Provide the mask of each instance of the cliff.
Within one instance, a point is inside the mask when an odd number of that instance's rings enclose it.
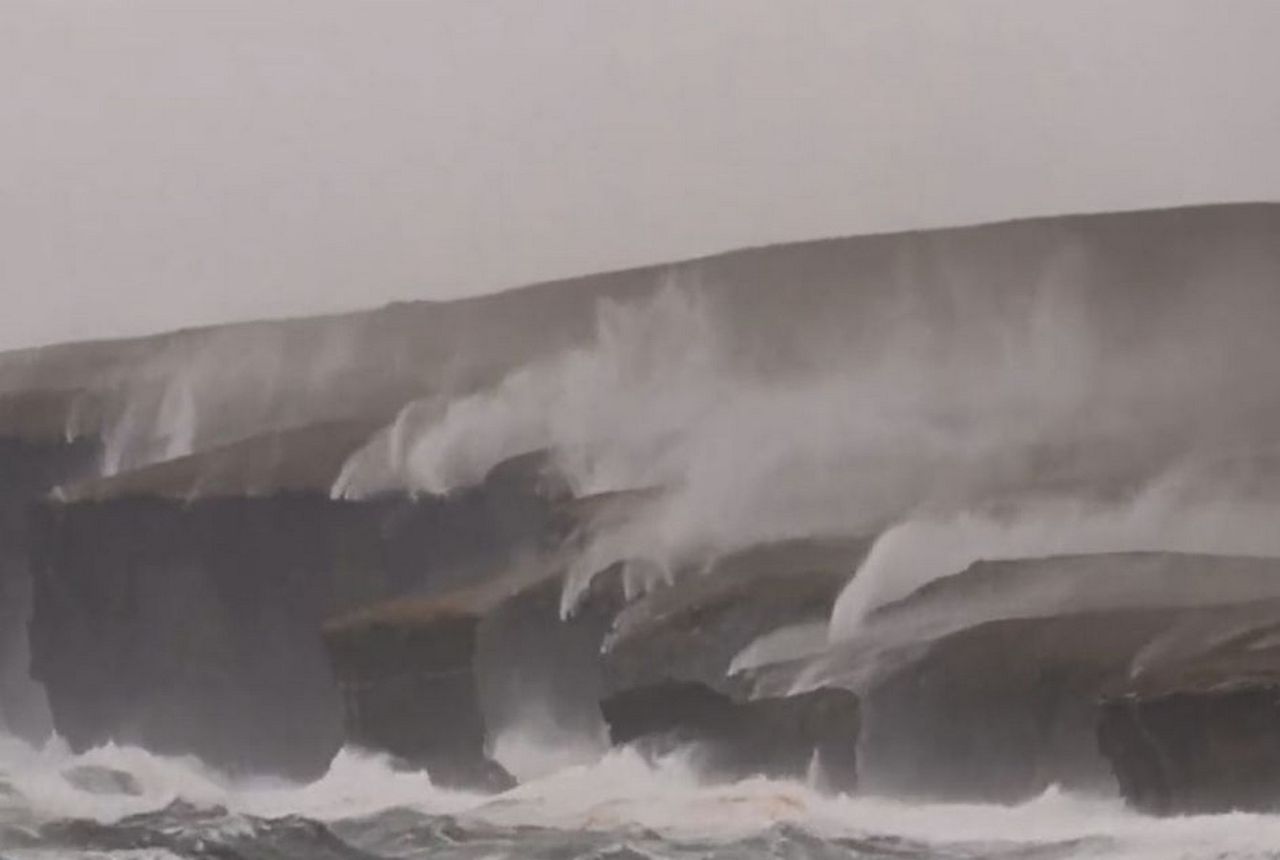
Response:
[[[693,745],[700,773],[711,779],[738,779],[754,775],[794,779],[819,778],[828,789],[848,792],[856,783],[860,718],[858,697],[845,689],[825,688],[794,695],[752,696],[747,679],[735,673],[735,658],[776,632],[825,626],[835,601],[867,550],[866,539],[800,539],[760,544],[717,558],[703,570],[687,571],[672,584],[661,585],[625,606],[614,620],[600,656],[603,682],[599,707],[614,745],[637,743],[651,754],[679,745]]]
[[[620,611],[604,644],[604,668],[607,691],[614,692],[670,681],[690,681],[716,688],[727,688],[734,658],[759,639],[782,628],[810,624],[825,624],[842,589],[851,579],[870,543],[866,538],[798,539],[758,544],[717,558],[705,570],[683,571],[671,585],[659,585]]]
[[[101,448],[93,437],[77,436],[71,427],[74,416],[74,392],[36,391],[0,397],[0,727],[34,742],[43,740],[52,728],[43,692],[29,677],[28,621],[32,606],[32,585],[29,564],[31,549],[28,509],[57,485],[95,471]]]
[[[702,775],[721,780],[737,780],[753,776],[787,779],[816,779],[828,790],[848,792],[856,787],[859,710],[857,697],[844,689],[819,689],[791,696],[738,700],[696,682],[670,682],[630,689],[606,698],[600,705],[609,728],[611,742],[617,745],[640,743],[652,752],[663,752],[679,746],[692,745]]]
[[[855,639],[771,682],[836,685],[857,691],[862,703],[861,777],[863,785],[878,792],[956,801],[1021,802],[1054,785],[1114,793],[1117,781],[1096,743],[1100,698],[1130,677],[1144,655],[1203,612],[1241,608],[1280,597],[1280,563],[1276,560],[1153,553],[1119,553],[979,563],[959,574],[931,583],[903,600],[872,613]]]
[[[1158,815],[1212,814],[1236,811],[1270,812],[1280,809],[1280,651],[1278,645],[1280,601],[1264,601],[1248,606],[1201,611],[1148,650],[1140,668],[1104,694],[1097,729],[1098,745],[1111,764],[1124,797],[1136,809]]]
[[[477,679],[474,665],[480,610],[458,596],[434,601],[407,600],[367,609],[331,621],[324,626],[324,640],[344,703],[345,736],[348,742],[390,753],[407,762],[424,767],[437,785],[502,791],[515,783],[508,774],[486,755],[486,728],[479,704]]]
[[[438,592],[496,575],[544,539],[552,517],[550,501],[524,484],[520,464],[496,470],[488,483],[448,498],[388,496],[359,501],[333,499],[324,491],[342,464],[342,451],[359,442],[361,434],[342,424],[267,436],[113,478],[72,485],[36,510],[32,559],[35,586],[31,638],[33,674],[47,689],[55,727],[76,750],[110,740],[140,744],[159,752],[196,755],[216,766],[235,772],[274,772],[304,779],[320,775],[343,740],[343,707],[319,634],[325,619],[401,595]]]
[[[1248,496],[1274,478],[1280,402],[1274,392],[1280,205],[1249,205],[1072,217],[801,243],[552,283],[461,302],[409,304],[341,316],[238,325],[0,355],[1,510],[0,681],[7,711],[25,680],[27,593],[32,594],[31,670],[47,687],[55,725],[77,749],[111,739],[200,756],[228,770],[317,775],[344,736],[344,708],[319,632],[323,622],[406,597],[432,597],[512,577],[507,597],[463,622],[474,686],[462,691],[489,734],[529,720],[527,704],[577,734],[601,733],[603,700],[620,725],[664,697],[705,701],[731,736],[758,718],[750,702],[785,699],[795,686],[858,696],[864,785],[967,799],[1022,799],[1051,782],[1094,784],[1106,765],[1087,745],[1101,692],[1124,679],[1134,658],[1192,608],[1276,597],[1274,562],[1153,554],[981,564],[874,613],[850,641],[825,652],[821,628],[872,534],[922,508],[962,511],[1047,495],[1087,501],[1128,498],[1191,451],[1229,489]],[[567,489],[613,495],[647,492],[684,503],[645,521],[621,505],[612,527],[627,539],[600,567],[735,548],[704,570],[671,570],[674,580],[619,610],[610,597],[576,626],[559,621],[555,589],[572,559],[579,516]],[[682,298],[689,333],[642,301],[670,288]],[[410,624],[404,649],[386,653],[410,672],[432,634]],[[379,704],[358,707],[355,728],[374,743],[386,713]],[[854,534],[850,541],[778,540],[779,535]],[[564,486],[546,480],[546,460],[563,469]]]

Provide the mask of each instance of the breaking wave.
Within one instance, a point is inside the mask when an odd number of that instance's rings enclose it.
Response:
[[[878,797],[830,797],[799,783],[754,779],[730,785],[704,785],[679,753],[654,762],[624,748],[591,763],[569,767],[492,798],[437,789],[423,773],[399,771],[384,757],[352,750],[341,751],[327,775],[313,783],[237,782],[188,760],[166,758],[128,747],[104,747],[76,757],[56,745],[37,750],[6,738],[0,742],[0,844],[6,858],[175,857],[371,857],[766,858],[1014,858],[1041,857],[1150,858],[1271,858],[1280,839],[1280,817],[1239,814],[1155,820],[1125,811],[1118,802],[1069,795],[1053,790],[1021,806],[919,804]],[[76,769],[115,775],[113,785],[87,789],[73,785]]]

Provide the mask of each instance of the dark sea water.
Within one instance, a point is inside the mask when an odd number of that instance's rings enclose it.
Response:
[[[7,860],[68,858],[246,860],[353,860],[395,858],[578,860],[674,860],[900,858],[1047,860],[1051,858],[1280,858],[1280,817],[1249,815],[1153,820],[1128,812],[1113,800],[1076,797],[1053,792],[1018,807],[922,804],[883,798],[826,797],[801,784],[757,779],[730,785],[702,785],[678,758],[650,764],[629,751],[614,752],[591,764],[570,765],[494,798],[435,789],[422,774],[394,771],[383,759],[352,751],[341,752],[327,777],[308,785],[232,782],[189,760],[160,758],[136,749],[108,747],[76,757],[54,746],[40,751],[5,740],[0,769],[0,856]],[[66,775],[79,766],[112,776],[86,788],[73,785]]]

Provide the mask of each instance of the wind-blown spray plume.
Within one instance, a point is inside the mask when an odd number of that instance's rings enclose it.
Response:
[[[1147,226],[1097,233],[1040,225],[1032,231],[1014,227],[999,248],[982,233],[898,240],[876,266],[848,265],[843,276],[796,267],[777,279],[741,268],[695,264],[672,270],[652,298],[601,302],[591,342],[514,371],[494,386],[432,407],[431,420],[398,422],[396,468],[381,470],[381,484],[363,479],[354,459],[336,493],[391,484],[440,494],[475,482],[498,461],[529,451],[544,449],[579,494],[657,487],[663,492],[588,541],[573,570],[571,591],[613,562],[646,559],[669,574],[749,543],[798,536],[877,533],[895,525],[868,563],[870,581],[892,547],[933,523],[967,535],[937,567],[953,572],[989,552],[1030,554],[1094,548],[1271,549],[1270,540],[1218,535],[1206,514],[1186,529],[1186,504],[1217,504],[1214,487],[1231,497],[1255,492],[1239,475],[1267,470],[1280,433],[1280,389],[1272,372],[1280,352],[1271,334],[1280,320],[1280,254],[1251,231],[1201,232],[1186,247],[1154,246]],[[1180,502],[1165,515],[1127,511],[1130,504],[1149,507],[1158,482],[1189,468],[1197,473],[1199,499]],[[1029,516],[1049,504],[1056,528],[1002,527],[1026,504]],[[1179,233],[1174,217],[1154,237]]]

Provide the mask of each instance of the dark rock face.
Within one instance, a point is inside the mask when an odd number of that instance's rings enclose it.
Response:
[[[804,539],[759,545],[719,559],[706,571],[686,574],[675,586],[658,588],[624,608],[617,616],[602,653],[603,693],[600,708],[615,746],[641,740],[649,748],[694,743],[702,758],[701,767],[714,778],[735,779],[753,775],[794,778],[823,774],[829,788],[850,791],[856,779],[859,711],[857,696],[846,690],[826,687],[799,695],[751,696],[749,676],[730,676],[734,658],[760,637],[791,625],[825,623],[839,594],[865,553],[868,543],[860,538],[822,540]]]
[[[436,598],[394,601],[356,611],[325,624],[325,643],[343,696],[348,740],[426,768],[437,783],[489,790],[508,788],[512,778],[489,758],[488,751],[503,729],[518,729],[546,744],[591,742],[604,734],[598,702],[601,688],[599,648],[617,605],[610,589],[594,587],[572,618],[560,617],[561,570],[554,556],[529,560],[508,575]]]
[[[1242,607],[1202,611],[1160,642],[1124,683],[1104,694],[1097,729],[1098,746],[1111,764],[1125,799],[1138,810],[1158,815],[1280,810],[1280,647],[1279,600]]]
[[[669,680],[698,682],[715,688],[724,687],[733,658],[761,636],[789,625],[826,621],[839,594],[865,554],[869,541],[859,538],[824,540],[795,540],[761,545],[721,558],[707,572],[686,574],[674,587],[660,587],[620,612],[604,651],[606,686],[609,691],[621,691]]]
[[[698,745],[703,767],[713,777],[732,780],[757,775],[779,778],[804,778],[816,770],[831,790],[848,791],[855,787],[859,712],[857,697],[849,691],[827,688],[791,696],[741,701],[694,682],[669,682],[623,691],[604,700],[600,705],[615,745],[642,741],[659,748],[690,743]]]
[[[863,767],[875,790],[934,799],[1012,803],[1030,799],[1056,784],[1072,789],[1111,791],[1114,778],[1096,748],[1097,698],[1102,690],[1126,677],[1133,656],[1170,624],[1168,617],[1120,612],[989,622],[934,641],[903,667],[875,683],[864,696]]]
[[[323,773],[343,739],[342,703],[319,635],[323,620],[400,595],[437,592],[494,576],[543,537],[551,521],[550,505],[505,470],[496,470],[492,482],[445,499],[386,496],[362,501],[336,500],[312,491],[250,496],[178,498],[147,494],[130,478],[128,495],[106,495],[99,485],[78,501],[50,502],[37,511],[34,554],[35,595],[32,631],[33,673],[47,686],[56,729],[78,750],[111,740],[141,744],[160,752],[194,754],[222,769],[313,778]]]
[[[1272,812],[1280,808],[1280,682],[1264,686],[1246,685],[1216,690],[1174,692],[1153,696],[1109,697],[1102,706],[1098,730],[1098,745],[1112,764],[1124,798],[1139,811],[1158,815],[1223,813],[1233,811]]]
[[[604,689],[600,650],[621,600],[607,575],[598,577],[571,617],[561,617],[562,578],[554,574],[505,597],[483,614],[478,626],[476,664],[481,704],[491,741],[504,730],[516,729],[546,745],[602,746],[605,730],[598,705]]]
[[[33,671],[47,688],[57,730],[77,750],[109,741],[140,744],[162,753],[194,754],[212,764],[234,771],[278,772],[300,778],[319,776],[342,742],[339,703],[318,642],[319,624],[335,605],[377,589],[376,520],[361,508],[334,505],[324,497],[305,496],[264,499],[219,499],[187,504],[155,498],[52,506],[44,510],[35,569],[35,612],[32,625]]]
[[[410,763],[423,766],[438,785],[501,791],[515,784],[508,773],[486,756],[486,728],[480,708],[474,661],[480,616],[471,609],[448,602],[406,601],[360,612],[325,625],[324,638],[344,702],[346,736],[349,742],[390,753]]]
[[[70,405],[68,398],[49,394],[0,398],[3,427],[0,431],[0,725],[29,740],[39,741],[47,735],[51,727],[43,692],[29,677],[28,623],[32,602],[32,587],[29,566],[31,547],[28,512],[30,506],[62,482],[80,477],[94,469],[100,447],[90,438],[67,438],[65,425]]]
[[[859,636],[822,658],[825,665],[806,668],[814,683],[837,684],[859,692],[863,708],[860,772],[863,786],[875,791],[949,801],[1018,802],[1032,798],[1054,784],[1082,790],[1115,791],[1115,777],[1097,745],[1098,699],[1110,690],[1124,687],[1138,667],[1180,631],[1205,623],[1209,640],[1239,629],[1261,602],[1278,597],[1280,568],[1274,560],[1148,553],[1124,553],[977,564],[963,573],[930,584],[904,600],[872,613]]]

